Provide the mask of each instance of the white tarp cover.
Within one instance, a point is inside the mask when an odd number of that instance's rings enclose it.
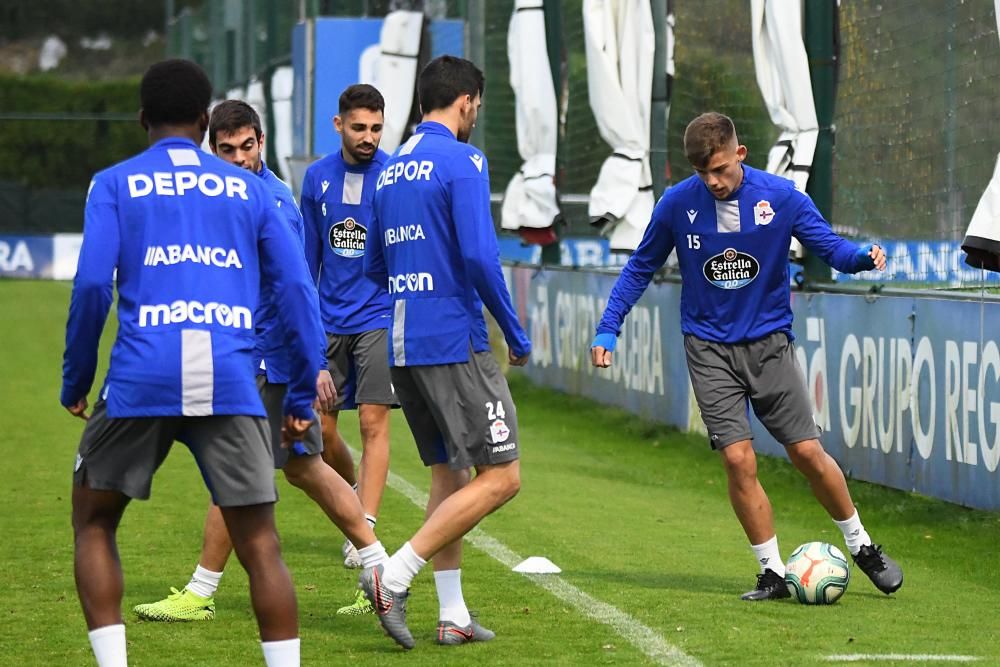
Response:
[[[767,171],[792,180],[800,191],[805,192],[818,138],[818,124],[812,91],[806,50],[802,37],[802,6],[798,0],[751,0],[752,40],[756,78],[772,122],[782,130],[777,141],[768,154]],[[790,250],[792,256],[801,257],[803,253],[800,243],[793,237]]]
[[[1000,155],[999,153],[992,177],[977,206],[967,231],[963,247],[970,255],[966,261],[970,265],[1000,272]],[[1000,0],[994,0],[998,33],[1000,33]]]
[[[516,127],[518,150],[524,162],[507,186],[503,201],[501,220],[502,228],[512,230],[523,228],[542,229],[551,227],[560,214],[554,181],[557,144],[557,103],[548,56],[542,0],[516,0],[508,31],[508,57],[510,65],[510,83],[515,95]]]
[[[611,250],[634,250],[640,241],[651,216],[654,199],[649,161],[651,96],[655,38],[651,7],[649,0],[584,0],[583,10],[589,101],[601,136],[612,148],[613,153],[602,165],[597,181],[590,194],[589,213],[591,221],[598,222],[603,219],[609,221]]]
[[[274,117],[273,124],[273,135],[269,139],[274,150],[278,163],[278,167],[287,182],[291,171],[289,159],[293,152],[293,122],[292,97],[294,81],[293,67],[284,66],[276,68],[271,78],[271,88],[272,108]]]
[[[767,171],[793,180],[799,190],[804,191],[813,159],[818,135],[818,123],[814,103],[806,51],[802,38],[802,15],[800,2],[784,0],[751,0],[752,38],[756,78],[772,122],[782,130],[779,139],[769,152]]]
[[[380,147],[390,153],[398,147],[406,129],[413,103],[423,23],[423,13],[411,11],[394,11],[386,15],[380,32],[380,55],[375,69],[376,76],[374,81],[367,81],[379,89],[385,100],[384,126]]]

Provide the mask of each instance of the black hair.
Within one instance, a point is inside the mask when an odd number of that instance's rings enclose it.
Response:
[[[418,84],[418,93],[421,109],[424,114],[449,107],[459,97],[467,94],[474,98],[477,94],[483,95],[485,83],[483,72],[472,61],[449,55],[443,55],[429,62],[420,73]]]
[[[252,106],[241,100],[232,99],[221,102],[213,108],[209,122],[209,142],[211,146],[215,146],[218,132],[230,134],[244,127],[252,127],[258,141],[262,138],[262,124],[259,116]]]
[[[384,98],[377,88],[368,84],[353,84],[345,89],[341,94],[339,98],[339,108],[338,113],[342,115],[355,109],[361,108],[379,112],[384,112],[385,105]]]
[[[207,111],[212,95],[212,86],[207,76],[200,66],[190,60],[172,59],[153,64],[145,73],[140,84],[140,98],[144,119],[150,126],[167,125],[180,125],[194,123]]]

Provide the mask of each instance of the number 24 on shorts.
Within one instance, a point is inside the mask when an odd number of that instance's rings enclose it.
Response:
[[[485,404],[487,411],[489,420],[492,421],[498,418],[503,420],[506,416],[502,401],[498,401],[494,404],[493,402],[486,402]]]

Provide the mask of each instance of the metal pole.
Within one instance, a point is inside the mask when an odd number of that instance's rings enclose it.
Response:
[[[212,63],[211,68],[213,85],[217,95],[224,95],[229,82],[227,81],[225,65],[225,40],[224,17],[224,7],[222,3],[214,2],[208,4],[209,30],[210,34]]]
[[[561,0],[543,0],[543,7],[547,52],[549,60],[552,83],[558,101],[563,75],[563,51],[561,9]],[[554,243],[542,247],[540,260],[543,265],[559,265],[561,261],[561,245],[558,239],[560,235],[560,225],[555,225],[553,229],[558,240]],[[559,167],[558,132],[555,171],[556,184],[558,192],[558,174],[562,172]]]
[[[278,25],[277,0],[267,0],[267,40],[265,44],[266,65],[260,75],[265,98],[266,120],[266,159],[271,170],[280,177],[284,176],[278,163],[275,144],[275,127],[273,101],[271,90],[271,84],[274,71],[274,62],[275,52],[273,44]]]
[[[668,94],[667,69],[667,22],[668,4],[667,0],[652,0],[651,5],[655,34],[650,129],[650,160],[654,197],[658,199],[666,186],[667,143],[667,116],[669,99]]]
[[[815,154],[806,189],[819,210],[829,222],[833,217],[833,163],[835,139],[834,117],[838,67],[838,4],[827,0],[805,0],[805,20],[804,41],[809,62],[810,76],[819,129]],[[804,274],[808,282],[829,282],[829,269],[818,258],[808,255],[804,263]]]
[[[465,57],[477,65],[480,69],[485,71],[485,36],[486,14],[485,0],[467,0],[467,17],[465,39]],[[487,123],[488,112],[479,116],[470,140],[474,144],[485,150],[485,127]]]
[[[165,16],[164,27],[164,34],[167,47],[167,55],[171,57],[177,57],[176,53],[172,52],[171,48],[172,42],[171,35],[174,29],[176,29],[173,25],[176,11],[175,4],[175,0],[164,0],[164,12]]]

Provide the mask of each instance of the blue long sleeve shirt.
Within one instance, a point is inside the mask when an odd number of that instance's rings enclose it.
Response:
[[[378,283],[386,286],[392,301],[392,318],[389,330],[391,366],[436,365],[469,361],[469,347],[478,352],[490,349],[482,308],[484,304],[498,323],[514,355],[523,356],[531,352],[531,344],[514,311],[501,268],[498,247],[490,212],[488,167],[485,156],[475,147],[458,141],[448,128],[434,121],[419,124],[413,136],[393,154],[378,177],[368,244],[365,256],[365,272]]]
[[[676,247],[682,281],[681,308],[681,332],[712,342],[735,343],[754,341],[778,331],[793,335],[788,268],[788,251],[792,235],[799,239],[810,251],[841,272],[852,273],[873,268],[873,260],[852,243],[834,234],[809,197],[798,191],[789,180],[743,165],[743,182],[729,198],[718,201],[695,174],[667,190],[656,205],[642,241],[620,273],[596,332],[619,334],[624,319],[646,289],[652,277]]]
[[[254,364],[258,375],[265,375],[269,383],[284,384],[289,381],[291,361],[285,343],[286,335],[278,315],[277,301],[280,297],[269,284],[262,283],[259,303],[255,319],[255,333],[256,339]],[[303,218],[288,185],[274,174],[262,160],[258,174],[273,195],[275,203],[287,224],[299,242],[301,250],[304,246],[304,235]],[[327,368],[326,343],[325,338],[317,353],[321,368]]]
[[[271,192],[260,178],[199,150],[192,141],[177,137],[160,140],[144,152],[94,175],[85,209],[84,236],[70,304],[63,369],[61,404],[71,406],[89,394],[96,370],[98,343],[112,301],[113,281],[117,283],[119,328],[101,395],[106,400],[109,417],[265,415],[255,384],[253,366],[254,316],[262,283],[283,296],[277,313],[285,330],[293,370],[284,412],[311,420],[318,362],[316,352],[323,340],[315,288],[311,284],[301,246],[278,210]]]
[[[323,321],[326,332],[333,334],[355,334],[389,327],[390,301],[384,284],[377,284],[365,275],[363,268],[365,250],[370,238],[370,221],[376,180],[389,155],[378,149],[370,162],[354,165],[345,162],[339,150],[310,165],[306,172],[301,195],[302,211],[305,221],[305,244],[307,261],[313,278],[318,284]]]

